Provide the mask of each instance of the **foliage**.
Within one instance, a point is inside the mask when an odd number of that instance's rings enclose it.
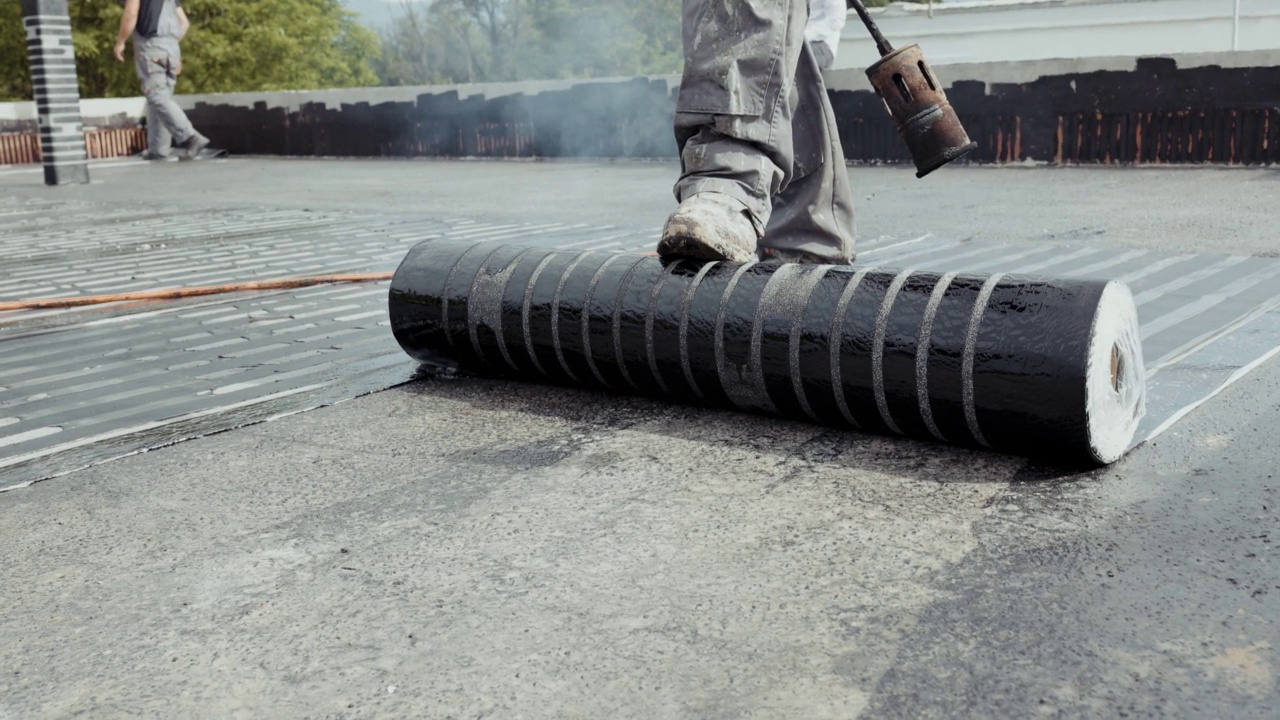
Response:
[[[9,0],[0,0],[0,70],[0,100],[32,97],[31,80],[27,56],[25,31],[22,18],[21,3]]]
[[[396,22],[382,34],[383,55],[376,68],[383,84],[400,85],[680,73],[681,66],[681,0],[401,0]],[[889,0],[866,0],[869,6],[884,6]]]
[[[181,4],[193,25],[183,44],[182,91],[190,93],[347,87],[378,84],[372,67],[379,53],[376,35],[355,21],[339,0],[186,0]],[[118,0],[71,0],[70,9],[82,97],[132,96],[140,93],[132,62],[117,63],[111,54],[122,11]],[[31,92],[20,6],[15,0],[0,0],[0,65],[20,69],[18,73],[6,72],[0,80],[0,97],[31,98]]]
[[[193,27],[183,44],[183,92],[193,93],[473,82],[679,73],[681,66],[681,0],[402,0],[395,22],[378,37],[356,22],[340,0],[182,0]],[[120,0],[70,0],[82,97],[130,96],[139,93],[132,63],[116,64],[110,53],[121,15]],[[0,75],[0,99],[32,97],[19,1],[0,0],[0,67],[19,69]],[[865,0],[870,7],[884,5],[888,0]]]
[[[378,83],[371,66],[379,53],[376,35],[358,23],[339,0],[187,0],[182,4],[194,27],[184,44],[185,72],[193,82],[186,92],[216,92],[369,86]]]
[[[435,0],[429,3],[403,2],[397,22],[382,35],[383,56],[377,68],[383,82],[391,85],[518,80],[537,78],[576,78],[621,75],[678,73],[680,69],[680,0]]]

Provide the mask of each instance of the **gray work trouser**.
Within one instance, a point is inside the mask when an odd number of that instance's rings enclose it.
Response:
[[[675,132],[682,159],[682,175],[674,190],[679,201],[697,192],[721,192],[745,203],[762,233],[761,247],[805,251],[838,262],[847,262],[853,255],[854,217],[852,194],[832,110],[817,62],[804,37],[809,8],[806,0],[683,0],[684,72],[676,107]]]
[[[169,38],[154,38],[146,39],[134,36],[135,64],[146,100],[148,148],[153,155],[167,155],[173,142],[182,143],[197,133],[185,113],[174,99],[173,94],[181,59],[177,41]]]

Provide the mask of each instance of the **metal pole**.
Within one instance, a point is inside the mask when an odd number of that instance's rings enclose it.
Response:
[[[876,43],[877,49],[882,57],[886,56],[894,52],[894,48],[887,40],[880,31],[874,20],[870,17],[866,8],[860,0],[848,0],[848,5],[854,9],[857,13]]]
[[[67,0],[21,0],[41,141],[45,180],[48,185],[89,182],[86,147],[79,103],[78,81]]]
[[[1240,19],[1241,0],[1234,0],[1232,46],[1232,51],[1239,51],[1239,45]]]

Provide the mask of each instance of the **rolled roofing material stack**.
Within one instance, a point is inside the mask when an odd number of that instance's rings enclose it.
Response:
[[[1128,287],[1114,282],[815,265],[739,264],[687,261],[665,262],[656,258],[450,241],[428,241],[413,248],[394,276],[389,299],[392,330],[403,349],[421,362],[529,379],[660,396],[865,430],[1069,461],[1111,463],[1127,452],[1144,409],[1145,385],[1136,311]]]

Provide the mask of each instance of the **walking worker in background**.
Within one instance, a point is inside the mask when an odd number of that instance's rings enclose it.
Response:
[[[820,69],[825,71],[831,69],[834,63],[839,44],[840,36],[846,22],[849,10],[846,0],[811,0],[809,7],[809,17],[806,27],[805,37],[814,55]]]
[[[173,96],[176,80],[182,69],[180,42],[191,25],[178,0],[123,0],[124,10],[113,52],[117,61],[124,62],[124,51],[127,40],[133,38],[135,64],[147,104],[148,159],[159,159],[167,156],[171,144],[179,150],[179,159],[195,159],[210,141],[195,129]]]
[[[844,0],[683,0],[684,70],[675,114],[675,130],[683,170],[674,190],[680,204],[664,228],[658,251],[663,257],[688,257],[745,262],[756,258],[786,262],[846,264],[853,260],[854,218],[852,194],[832,110],[820,71],[821,64],[831,65],[848,11]]]

